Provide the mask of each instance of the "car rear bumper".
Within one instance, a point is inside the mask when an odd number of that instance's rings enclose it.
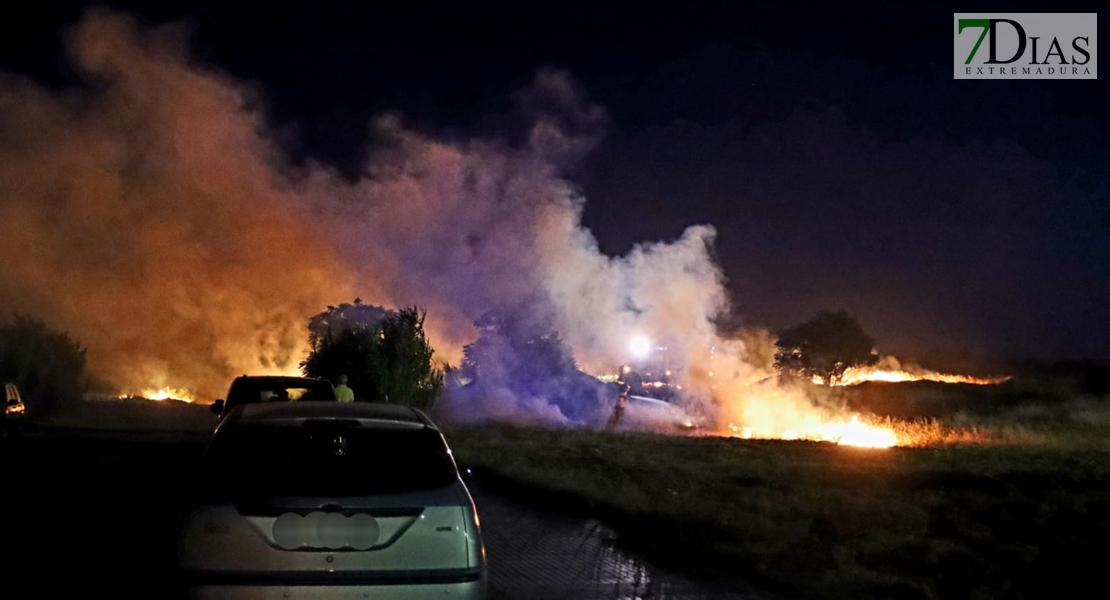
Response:
[[[381,586],[359,587],[331,586],[208,586],[189,588],[186,593],[185,598],[200,600],[427,600],[433,598],[447,600],[486,600],[486,589],[484,583],[469,583],[467,584],[434,584],[418,586]]]
[[[486,581],[483,569],[459,569],[429,571],[293,574],[277,573],[192,573],[186,579],[186,598],[211,600],[300,599],[325,600],[355,599],[368,600],[421,600],[430,598],[460,600],[484,600],[486,596]]]

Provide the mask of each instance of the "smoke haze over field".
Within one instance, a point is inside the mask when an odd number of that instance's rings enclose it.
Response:
[[[475,338],[474,321],[491,311],[512,311],[558,330],[585,369],[610,369],[625,356],[630,331],[667,335],[673,356],[694,359],[717,341],[711,320],[727,306],[720,270],[709,256],[715,233],[710,226],[695,226],[670,243],[642,244],[622,259],[605,257],[581,222],[582,200],[561,173],[575,165],[604,134],[605,111],[587,103],[568,75],[544,70],[516,99],[515,122],[526,124],[514,139],[443,140],[406,127],[399,116],[385,115],[371,123],[373,144],[361,179],[351,182],[323,164],[296,168],[285,160],[249,86],[190,63],[177,29],[143,30],[126,16],[99,11],[88,14],[66,37],[73,62],[87,85],[60,93],[12,75],[0,76],[0,254],[0,310],[34,315],[72,333],[89,347],[90,368],[128,390],[169,385],[215,397],[237,373],[293,371],[306,350],[307,319],[327,306],[355,298],[389,307],[417,304],[427,309],[429,333],[441,360],[459,361],[461,346]]]
[[[222,388],[235,371],[284,370],[295,364],[304,345],[304,318],[331,299],[352,293],[351,271],[339,261],[321,225],[305,218],[307,208],[292,188],[273,177],[272,151],[259,136],[259,116],[243,109],[247,96],[218,75],[190,69],[168,35],[139,32],[126,18],[98,13],[87,18],[67,37],[75,66],[88,78],[86,89],[55,93],[16,77],[4,76],[0,87],[0,251],[7,257],[0,269],[0,307],[37,316],[71,332],[90,348],[91,369],[130,389],[160,385],[189,386],[208,392]]]

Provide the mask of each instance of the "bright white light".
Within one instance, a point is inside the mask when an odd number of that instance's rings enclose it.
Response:
[[[631,341],[630,348],[633,355],[639,358],[646,356],[651,349],[651,342],[645,337],[641,336],[635,338]]]

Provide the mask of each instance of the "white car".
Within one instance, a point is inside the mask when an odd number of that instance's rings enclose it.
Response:
[[[231,410],[218,427],[202,464],[202,501],[187,515],[178,543],[178,560],[190,598],[368,599],[483,599],[486,594],[486,563],[476,510],[443,436],[423,412],[402,406],[362,403],[292,402],[242,405]]]

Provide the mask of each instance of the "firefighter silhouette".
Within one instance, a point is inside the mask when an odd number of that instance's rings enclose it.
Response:
[[[632,394],[644,394],[643,387],[642,378],[630,365],[626,364],[620,367],[617,378],[617,382],[619,385],[619,394],[617,402],[607,424],[606,428],[610,430],[615,428],[619,424],[627,405],[628,397]]]

